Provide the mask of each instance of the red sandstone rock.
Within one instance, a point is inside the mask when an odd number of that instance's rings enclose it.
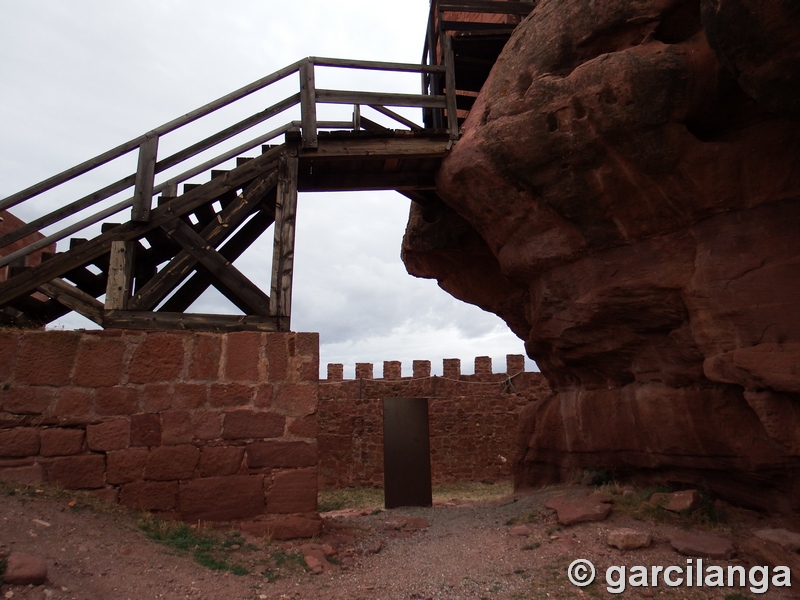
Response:
[[[673,535],[670,539],[670,543],[673,548],[680,553],[689,556],[719,559],[728,559],[733,555],[734,551],[733,545],[729,539],[720,536],[704,533],[679,532]]]
[[[652,541],[652,536],[647,532],[629,528],[612,529],[608,532],[607,541],[608,545],[615,547],[621,550],[633,550],[648,547]]]
[[[317,466],[317,447],[315,443],[284,441],[273,441],[271,442],[256,442],[247,445],[248,467],[255,467],[288,468],[295,467],[306,467]]]
[[[87,426],[86,431],[87,446],[92,450],[105,452],[127,448],[130,444],[130,421],[127,419],[118,419],[111,421]]]
[[[56,456],[73,455],[78,454],[82,451],[84,442],[84,431],[77,429],[55,428],[41,430],[40,435],[41,443],[40,454],[43,456]]]
[[[697,490],[685,490],[683,491],[675,492],[669,495],[668,501],[664,508],[673,512],[690,511],[699,507],[702,501],[700,494]]]
[[[198,468],[200,477],[211,477],[233,475],[238,473],[242,465],[244,453],[244,448],[240,447],[220,446],[206,446],[201,449],[201,454]]]
[[[47,566],[44,560],[34,555],[17,552],[12,552],[7,559],[5,571],[3,575],[3,579],[6,584],[13,585],[41,585],[47,580]]]
[[[143,511],[171,511],[177,509],[178,481],[156,482],[148,481],[127,483],[121,487],[119,502],[124,506]]]
[[[520,447],[517,484],[532,485],[562,479],[587,467],[612,468],[622,476],[646,471],[651,478],[703,484],[732,499],[779,508],[800,505],[800,490],[789,484],[800,472],[796,429],[782,424],[796,422],[800,375],[793,370],[800,338],[800,300],[790,284],[800,276],[800,204],[800,173],[794,163],[800,144],[798,116],[798,15],[779,0],[690,1],[542,0],[512,36],[465,122],[464,134],[438,172],[437,191],[443,204],[412,208],[402,256],[410,273],[435,278],[450,294],[499,314],[522,340],[557,393],[529,413],[531,435]],[[755,415],[743,393],[789,393],[788,401],[769,396]]]
[[[317,511],[317,473],[316,468],[304,468],[277,472],[273,475],[273,481],[266,494],[267,511],[271,513],[309,513]]]
[[[144,476],[146,480],[162,481],[186,479],[192,479],[200,456],[200,451],[197,447],[188,445],[180,446],[165,446],[152,449],[148,455]]]
[[[583,522],[596,521],[603,521],[608,517],[611,511],[611,507],[609,504],[592,500],[586,497],[582,498],[576,498],[554,497],[544,504],[545,507],[556,511],[559,523],[566,526]]]
[[[773,542],[778,544],[786,550],[794,552],[800,551],[800,533],[792,532],[785,529],[761,529],[753,532],[754,536],[762,540]]]
[[[40,442],[40,437],[39,432],[36,428],[19,427],[5,431],[0,431],[0,458],[33,456],[39,454]]]
[[[48,468],[49,474],[48,480],[52,483],[70,489],[90,489],[101,488],[105,483],[105,477],[106,465],[105,456],[101,454],[56,457]]]

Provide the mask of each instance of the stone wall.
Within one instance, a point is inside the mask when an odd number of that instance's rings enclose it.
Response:
[[[358,363],[354,379],[343,380],[343,365],[329,363],[327,380],[320,381],[319,415],[320,487],[383,486],[383,442],[382,399],[389,397],[429,397],[430,436],[433,483],[510,479],[515,440],[521,410],[532,401],[549,396],[549,388],[539,373],[525,372],[523,355],[508,355],[506,373],[493,373],[491,358],[476,357],[474,375],[462,375],[460,359],[444,359],[443,376],[431,376],[431,361],[413,361],[413,377],[401,377],[401,362],[386,360],[383,364],[383,378],[374,379],[372,363]]]
[[[70,489],[88,490],[124,505],[190,521],[243,521],[242,526],[282,537],[317,533],[317,456],[318,334],[241,332],[237,333],[141,332],[115,330],[83,332],[0,330],[0,479],[32,484],[51,483]]]

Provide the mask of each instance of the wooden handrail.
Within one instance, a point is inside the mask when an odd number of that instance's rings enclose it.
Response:
[[[317,90],[314,85],[314,70],[316,66],[340,68],[418,73],[425,77],[438,77],[448,74],[446,65],[400,63],[308,57],[277,71],[97,156],[1,200],[0,210],[9,209],[138,149],[140,153],[136,172],[33,220],[0,238],[0,249],[83,211],[133,186],[133,195],[46,236],[0,259],[0,268],[28,254],[42,249],[133,205],[132,220],[147,222],[153,196],[166,190],[174,190],[178,184],[275,138],[295,127],[291,122],[227,151],[159,184],[154,181],[156,175],[176,166],[238,135],[300,103],[304,147],[316,147],[317,129],[344,126],[344,122],[316,122],[316,107],[318,103],[367,105],[415,131],[423,128],[390,110],[385,106],[408,106],[443,111],[450,101],[446,96],[431,94],[429,90],[422,94],[408,94]],[[159,159],[157,153],[159,141],[163,136],[252,94],[296,73],[301,75],[300,91],[271,106],[166,157]]]

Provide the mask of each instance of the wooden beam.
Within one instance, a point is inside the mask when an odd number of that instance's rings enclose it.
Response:
[[[106,293],[105,308],[111,310],[125,310],[128,305],[133,281],[134,245],[133,241],[114,241],[111,246],[107,286]]]
[[[254,331],[272,332],[289,330],[285,319],[248,315],[224,315],[194,314],[166,312],[124,311],[105,311],[103,318],[104,327],[145,330],[183,330],[221,332]]]
[[[152,132],[147,134],[139,149],[138,165],[136,174],[131,219],[136,222],[148,222],[152,205],[152,201],[157,153],[159,137],[156,133]]]
[[[242,196],[225,208],[200,234],[210,247],[216,247],[238,228],[243,221],[263,200],[275,186],[277,182],[277,171],[273,170],[258,178],[245,189]],[[169,294],[191,272],[198,260],[186,250],[182,250],[136,294],[129,306],[133,310],[151,310]]]
[[[41,292],[60,303],[67,308],[80,314],[99,325],[103,325],[103,315],[104,305],[93,297],[74,286],[59,278],[55,278],[48,283],[40,285],[37,289]]]
[[[298,184],[298,190],[302,192],[329,191],[354,191],[435,189],[435,170],[407,172],[381,172],[377,173],[365,172],[341,172],[334,169],[322,171],[316,167],[310,176],[304,169],[301,173]]]
[[[298,161],[297,156],[285,154],[279,161],[278,172],[278,186],[276,204],[274,245],[273,250],[273,265],[270,302],[270,312],[273,316],[290,318],[291,310],[295,232],[295,226],[297,206]]]
[[[385,115],[406,126],[413,131],[422,131],[423,127],[391,110],[379,105],[370,105],[370,107],[380,113]]]
[[[246,314],[270,316],[270,298],[213,248],[197,233],[188,225],[178,218],[162,226],[164,230],[205,267],[218,283],[223,288],[243,303]]]
[[[425,138],[408,135],[408,137],[385,137],[375,138],[365,137],[321,138],[319,146],[313,153],[301,149],[299,155],[300,160],[318,158],[346,158],[358,156],[365,156],[376,158],[413,156],[415,158],[442,158],[448,153],[452,144],[448,137],[440,136],[433,138]]]
[[[301,116],[302,124],[302,143],[304,148],[312,149],[317,147],[317,129],[316,106],[317,99],[316,95],[315,84],[314,64],[309,59],[301,64],[300,71]]]
[[[478,0],[462,1],[446,2],[439,2],[439,9],[443,11],[454,12],[468,12],[498,14],[509,14],[528,15],[535,7],[535,3],[523,0],[522,2],[494,1]]]
[[[445,106],[445,97],[437,95],[405,94],[400,93],[378,92],[348,91],[321,89],[316,89],[316,100],[321,103],[342,104],[361,104],[372,105],[417,107],[428,108],[441,108]]]
[[[445,78],[445,87],[447,103],[446,109],[447,113],[447,123],[450,139],[454,141],[458,139],[459,135],[459,128],[457,112],[456,87],[456,80],[454,55],[452,45],[452,37],[442,31],[442,46],[445,63],[447,70]]]

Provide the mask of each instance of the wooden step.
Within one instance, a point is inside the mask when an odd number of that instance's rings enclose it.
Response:
[[[120,224],[121,223],[106,222],[101,225],[101,233],[105,233],[119,226]]]
[[[211,173],[211,179],[215,179],[216,178],[221,177],[230,172],[229,170],[212,170]]]
[[[83,244],[87,243],[89,239],[83,238],[71,238],[69,241],[69,249],[72,250]]]
[[[252,157],[237,157],[236,162],[238,167],[242,166],[253,159]]]

